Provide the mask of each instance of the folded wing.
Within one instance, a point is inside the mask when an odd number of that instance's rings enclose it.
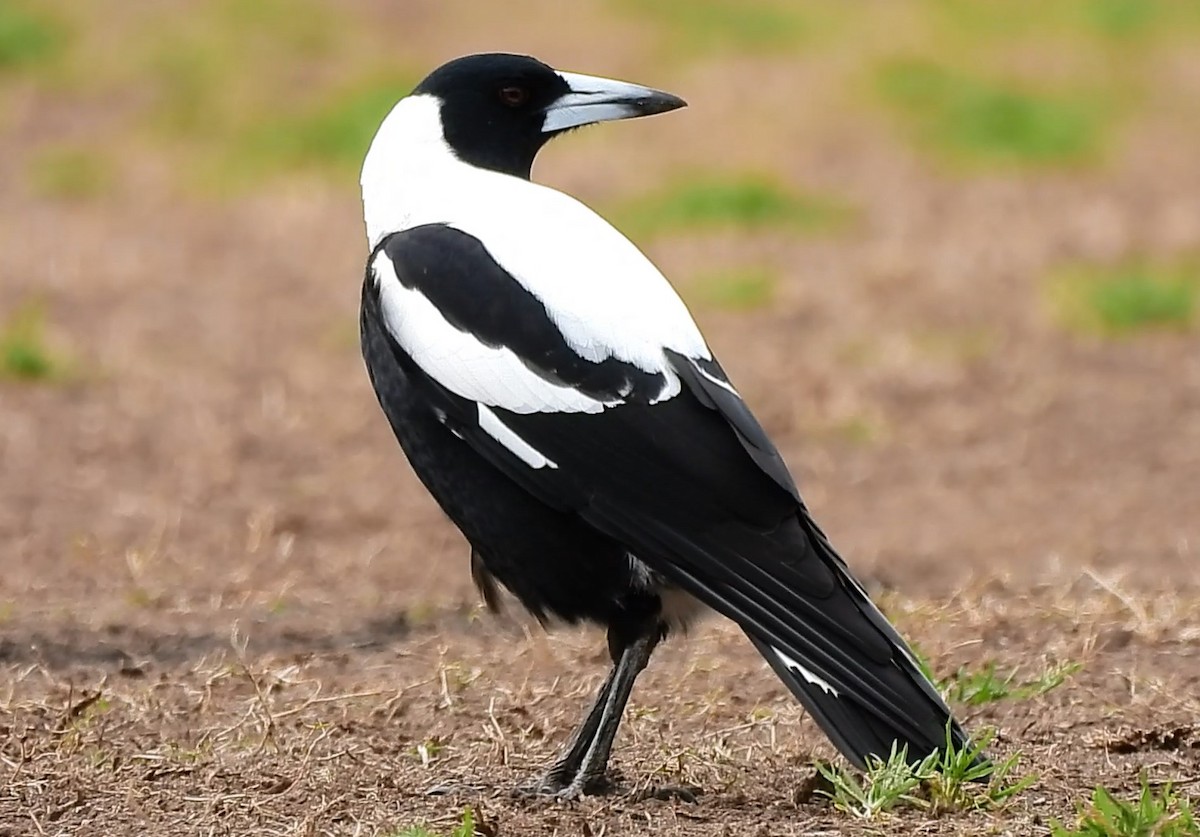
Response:
[[[390,337],[392,358],[423,386],[435,414],[460,438],[526,490],[555,507],[570,510],[629,549],[666,578],[741,625],[757,647],[850,759],[861,765],[868,754],[886,756],[890,741],[908,744],[913,755],[923,755],[943,744],[950,715],[939,694],[921,673],[900,637],[867,597],[809,515],[781,457],[700,339],[689,352],[664,345],[654,363],[646,363],[644,345],[654,335],[622,333],[621,339],[643,341],[635,354],[604,334],[587,332],[586,312],[553,310],[538,297],[527,276],[518,282],[474,236],[445,225],[427,225],[386,237],[371,258],[364,290],[364,316],[374,317]],[[562,322],[572,323],[570,336],[559,329]],[[588,345],[587,359],[573,347]],[[966,737],[952,725],[958,743]]]

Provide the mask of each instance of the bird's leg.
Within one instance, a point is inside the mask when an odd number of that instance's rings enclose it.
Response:
[[[604,785],[605,772],[617,731],[636,678],[647,665],[651,655],[661,636],[657,629],[651,633],[638,638],[625,647],[614,670],[613,684],[600,719],[597,731],[571,783],[562,793],[568,796],[575,796]]]
[[[601,687],[588,713],[572,735],[570,740],[559,756],[544,773],[529,786],[525,786],[520,790],[535,794],[555,794],[570,784],[591,744],[601,723],[601,717],[610,696],[617,668],[614,664]]]
[[[636,678],[646,666],[661,634],[656,630],[638,637],[625,645],[597,700],[564,754],[548,772],[537,792],[563,799],[570,799],[603,789],[606,781],[605,771],[617,730]]]
[[[516,789],[517,795],[556,796],[571,784],[601,724],[602,716],[609,699],[617,671],[615,663],[599,690],[591,708],[559,756],[545,772],[531,782]],[[432,795],[440,795],[456,791],[481,789],[472,784],[438,784],[426,792]]]

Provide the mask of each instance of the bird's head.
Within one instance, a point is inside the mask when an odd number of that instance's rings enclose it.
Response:
[[[538,150],[553,136],[592,123],[657,114],[683,107],[687,103],[672,94],[627,82],[558,71],[532,57],[497,53],[473,55],[455,59],[436,69],[415,88],[412,95],[430,97],[437,102],[443,140],[459,159],[473,165],[527,178]]]

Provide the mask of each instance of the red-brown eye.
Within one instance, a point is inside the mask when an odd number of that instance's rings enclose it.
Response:
[[[499,97],[502,103],[510,107],[518,107],[525,104],[529,98],[529,92],[526,88],[516,85],[511,85],[500,88],[499,93]]]

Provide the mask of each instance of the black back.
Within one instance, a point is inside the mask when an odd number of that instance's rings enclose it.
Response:
[[[456,155],[469,164],[529,179],[535,155],[552,135],[542,132],[546,107],[571,90],[565,81],[550,67],[532,57],[500,53],[467,56],[453,60],[435,70],[414,89],[413,94],[430,94],[441,100],[441,116],[445,139]]]

